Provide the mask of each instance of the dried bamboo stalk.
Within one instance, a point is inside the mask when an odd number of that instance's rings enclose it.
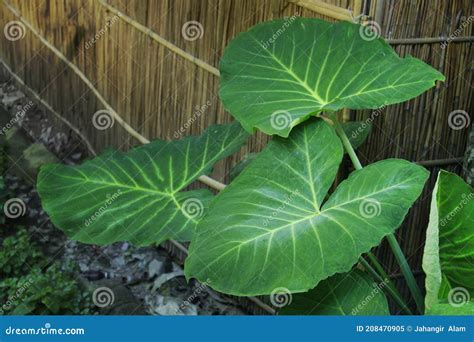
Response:
[[[464,36],[462,37],[455,37],[451,38],[443,37],[436,37],[414,38],[392,39],[386,39],[387,43],[394,45],[410,45],[415,44],[413,45],[420,44],[436,44],[446,42],[453,43],[457,43],[470,42],[474,41],[474,36]]]
[[[76,65],[71,62],[54,46],[50,43],[14,8],[5,0],[2,1],[10,11],[14,15],[47,47],[70,68],[72,69],[75,74],[81,78],[81,79],[100,101],[107,111],[125,130],[142,144],[146,144],[151,141],[142,135],[129,125],[112,107],[99,92],[92,83]],[[202,175],[197,179],[201,182],[216,190],[222,190],[225,186],[224,184],[205,175]]]
[[[465,157],[459,157],[455,158],[439,159],[434,160],[420,161],[416,162],[416,164],[427,167],[429,167],[438,166],[436,167],[443,166],[456,164],[460,164],[463,162],[464,158]]]
[[[79,68],[71,62],[56,48],[43,37],[39,33],[17,10],[4,0],[2,1],[8,9],[46,46],[60,59],[78,75],[82,80],[107,109],[107,110],[125,130],[143,144],[149,143],[150,141],[136,131],[118,115],[113,108],[109,105],[98,91],[92,84],[89,79],[85,76]],[[197,179],[201,182],[219,191],[225,188],[226,185],[215,180],[207,176],[203,175]],[[276,314],[275,310],[259,299],[255,297],[246,297],[251,301],[263,309],[271,314]],[[174,240],[168,240],[172,244],[182,252],[187,255],[188,251],[186,247],[180,243]]]
[[[141,24],[118,10],[114,7],[110,5],[104,0],[99,0],[99,3],[103,6],[108,10],[113,13],[138,30],[147,35],[151,38],[183,58],[193,63],[206,70],[212,74],[220,77],[220,73],[218,69],[199,59],[183,50],[154,32],[149,28]]]
[[[352,18],[348,10],[341,7],[330,4],[317,0],[290,0],[288,1],[297,5],[308,9],[315,12],[329,17],[335,19],[340,20],[351,21]]]
[[[104,98],[98,91],[90,81],[84,74],[76,65],[72,63],[53,45],[46,40],[22,15],[5,0],[2,1],[8,9],[49,49],[61,60],[70,68],[71,68],[76,75],[80,77],[82,81],[83,81],[99,100],[103,105],[106,109],[109,114],[131,135],[139,141],[144,144],[150,141],[144,137],[132,128],[129,124],[125,122],[119,114],[108,104]]]

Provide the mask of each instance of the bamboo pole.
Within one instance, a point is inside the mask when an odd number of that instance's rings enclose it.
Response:
[[[315,12],[334,19],[348,21],[352,21],[352,18],[348,10],[340,7],[317,0],[289,0],[289,2],[293,3],[298,6],[303,7]]]
[[[122,118],[107,102],[104,98],[94,86],[92,83],[76,65],[72,63],[53,45],[46,40],[24,17],[13,7],[5,0],[2,1],[8,9],[49,49],[70,68],[72,69],[75,74],[81,78],[81,79],[100,101],[110,115],[131,135],[139,141],[144,144],[150,141],[144,137],[135,130],[126,122]]]
[[[22,15],[5,0],[2,1],[8,9],[47,47],[77,75],[95,95],[106,109],[109,114],[131,135],[141,143],[146,144],[150,142],[150,140],[143,136],[127,123],[112,107],[105,99],[100,92],[96,89],[92,83],[76,65],[71,62],[54,46],[45,39]],[[202,183],[207,185],[212,188],[219,191],[225,188],[225,184],[204,175],[202,175],[197,179]]]
[[[444,43],[442,42],[451,43],[455,43],[470,42],[474,41],[474,36],[464,36],[462,37],[455,37],[451,38],[443,37],[434,37],[412,38],[390,39],[386,39],[387,43],[394,45],[410,45],[425,44]]]
[[[218,69],[205,62],[180,48],[162,37],[153,31],[149,28],[141,24],[120,11],[103,0],[99,0],[99,4],[103,6],[108,10],[119,17],[132,26],[167,48],[185,59],[193,63],[206,70],[212,74],[220,77],[220,73]]]
[[[72,63],[57,49],[43,37],[39,33],[17,10],[4,0],[2,1],[12,14],[13,14],[48,48],[80,77],[88,87],[97,97],[107,109],[110,113],[125,130],[143,144],[149,143],[150,141],[135,130],[123,120],[115,110],[107,103],[103,97],[77,66]],[[225,188],[226,185],[205,175],[201,175],[198,179],[201,182],[219,191]],[[276,311],[258,298],[254,297],[249,297],[247,298],[263,309],[271,314],[275,314]],[[188,254],[188,250],[185,246],[178,242],[170,239],[170,242],[181,251],[187,255]],[[55,113],[51,106],[44,101],[43,102]],[[25,83],[20,79],[23,84]]]
[[[464,157],[456,157],[458,158],[438,159],[434,160],[420,161],[416,162],[416,164],[426,167],[441,166],[452,165],[462,163],[464,159]]]
[[[384,12],[385,8],[385,0],[378,0],[375,4],[375,12],[374,19],[376,23],[382,27],[383,21]]]

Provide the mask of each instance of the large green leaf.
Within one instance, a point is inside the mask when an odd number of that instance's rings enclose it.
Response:
[[[336,273],[348,271],[362,253],[379,244],[384,236],[393,232],[401,223],[409,208],[420,193],[427,177],[427,171],[417,165],[401,160],[387,160],[375,163],[351,174],[322,206],[324,200],[336,174],[343,155],[341,144],[332,127],[319,119],[314,119],[294,130],[289,139],[275,138],[239,176],[214,199],[208,213],[199,224],[198,232],[192,242],[185,270],[187,276],[209,281],[217,291],[238,295],[252,295],[269,294],[277,287],[285,287],[291,292],[303,292],[315,287],[318,282]]]
[[[474,304],[470,303],[474,296],[474,196],[473,189],[458,176],[445,171],[440,171],[437,182],[433,191],[429,224],[426,235],[426,240],[423,259],[423,269],[426,274],[426,290],[425,305],[427,314],[456,314],[454,313],[464,314],[467,310],[474,314]]]
[[[42,168],[38,180],[38,189],[44,208],[51,218],[54,224],[63,230],[72,239],[87,243],[104,244],[126,240],[138,245],[162,242],[167,239],[186,241],[192,237],[196,225],[212,196],[209,190],[180,191],[201,175],[209,172],[216,162],[240,148],[249,135],[236,123],[229,125],[217,125],[209,127],[201,136],[189,137],[175,141],[166,141],[156,140],[146,145],[135,148],[126,153],[118,151],[110,151],[77,167],[55,164],[48,165]]]
[[[472,316],[474,313],[474,301],[469,301],[459,307],[457,306],[453,306],[452,304],[444,302],[445,303],[437,303],[426,312],[426,315],[433,315],[452,316],[467,315]]]
[[[383,291],[385,283],[377,284],[365,273],[355,269],[350,272],[335,275],[323,281],[315,288],[305,293],[297,294],[292,297],[291,304],[282,308],[279,314],[286,315],[389,315],[388,303]]]
[[[445,80],[443,75],[425,63],[410,56],[402,59],[394,51],[383,39],[367,40],[361,30],[361,26],[347,22],[331,23],[318,19],[293,17],[288,20],[281,19],[262,23],[241,34],[228,45],[220,64],[221,78],[220,96],[226,109],[249,131],[257,128],[265,133],[287,137],[292,128],[309,117],[318,115],[323,111],[335,111],[342,108],[361,109],[378,108],[385,105],[401,102],[417,96],[433,86],[436,80]]]

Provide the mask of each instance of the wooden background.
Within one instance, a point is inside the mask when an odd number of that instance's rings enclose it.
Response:
[[[401,56],[412,54],[446,74],[446,81],[414,100],[386,108],[382,114],[375,116],[373,134],[359,152],[363,163],[394,157],[424,162],[432,172],[430,184],[398,233],[399,239],[412,267],[420,271],[423,242],[428,216],[429,199],[436,172],[441,167],[460,173],[462,157],[465,151],[469,128],[454,130],[448,124],[448,114],[454,110],[465,110],[472,117],[473,72],[472,23],[464,27],[461,23],[474,14],[471,0],[396,0],[388,1],[332,0],[321,1],[307,0],[289,2],[282,0],[77,0],[0,0],[0,22],[4,25],[14,20],[21,21],[25,26],[24,38],[13,41],[0,36],[0,57],[12,72],[43,99],[45,104],[65,121],[90,142],[90,146],[98,152],[108,146],[125,149],[140,143],[116,121],[108,130],[97,130],[92,123],[93,113],[104,108],[104,101],[127,123],[140,134],[148,139],[158,138],[171,139],[188,120],[194,120],[182,135],[197,134],[210,124],[228,122],[232,118],[223,109],[218,98],[219,77],[182,56],[182,50],[216,69],[224,48],[233,37],[261,21],[296,15],[321,18],[331,21],[350,18],[348,8],[356,15],[364,12],[380,25],[383,38],[403,40],[391,42]],[[240,153],[219,164],[212,177],[227,183],[229,169],[248,151],[260,151],[269,138],[257,133]],[[202,38],[187,41],[182,33],[183,24],[195,20],[203,26]],[[377,252],[390,272],[396,276],[399,271],[390,251],[383,245]],[[469,38],[452,42],[444,49],[439,41],[420,42],[412,38],[428,38],[447,37],[459,28],[458,36]],[[368,111],[344,113],[345,118],[366,119],[372,114]],[[422,272],[418,271],[418,280],[423,283]],[[409,297],[406,289],[402,289],[404,295]]]

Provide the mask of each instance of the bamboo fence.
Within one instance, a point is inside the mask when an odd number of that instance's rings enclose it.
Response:
[[[446,74],[446,82],[411,101],[385,108],[381,116],[365,111],[345,111],[341,114],[345,119],[370,120],[374,128],[369,140],[359,151],[365,163],[396,156],[418,162],[433,171],[430,184],[397,234],[412,267],[419,270],[429,207],[430,194],[437,170],[441,167],[460,173],[469,129],[451,129],[447,117],[454,109],[472,113],[472,56],[473,6],[470,0],[363,0],[215,0],[203,1],[181,0],[54,0],[42,1],[0,0],[0,19],[3,27],[14,20],[23,24],[20,40],[10,40],[3,34],[0,39],[0,55],[12,78],[42,101],[42,105],[81,138],[90,151],[98,151],[110,146],[125,150],[139,143],[146,143],[153,138],[172,139],[185,126],[184,135],[197,134],[211,124],[230,122],[231,116],[223,110],[217,95],[219,82],[218,62],[224,48],[232,38],[259,22],[294,15],[323,18],[330,21],[343,20],[357,20],[368,23],[375,21],[380,26],[380,32],[402,57],[411,53]],[[247,153],[260,151],[269,139],[258,132],[239,153],[218,164],[211,177],[201,177],[201,182],[217,190],[222,189],[228,180],[229,169]],[[97,130],[92,123],[93,113],[105,108],[114,118],[114,125],[106,130]],[[397,264],[388,248],[384,245],[376,251],[391,274],[398,273]],[[198,36],[188,40],[182,30],[191,22],[198,22]],[[166,244],[169,248],[183,258],[187,250],[181,244]],[[250,298],[261,309],[255,313],[272,312],[271,308],[255,298]],[[417,272],[419,282],[423,281],[422,272]],[[409,299],[408,291],[402,287],[403,294]]]

